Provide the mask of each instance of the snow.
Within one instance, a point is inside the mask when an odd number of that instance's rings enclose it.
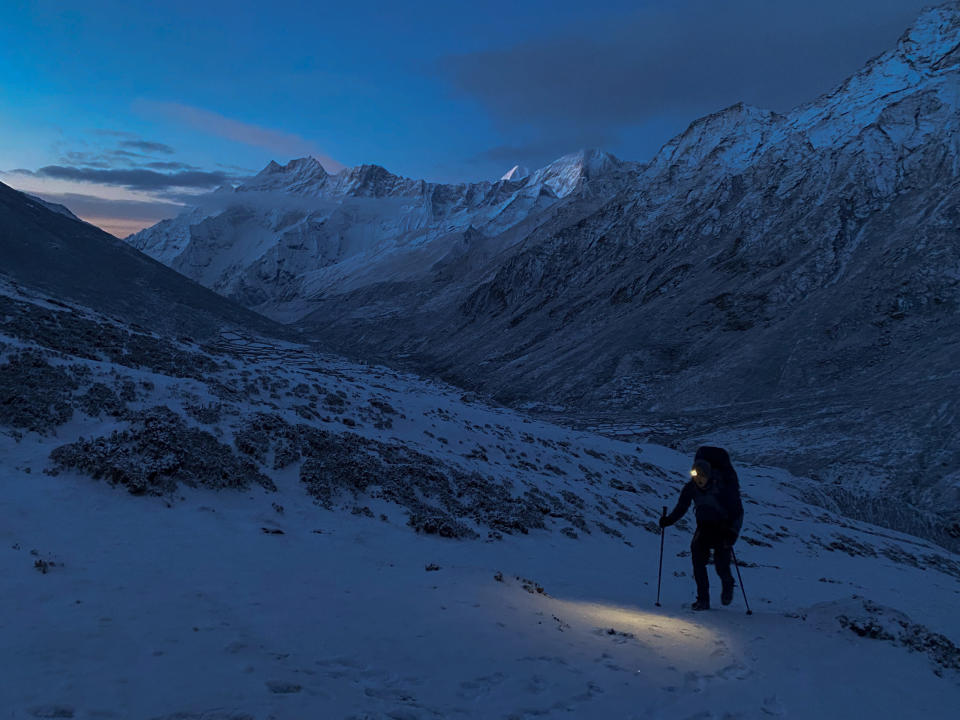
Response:
[[[284,166],[272,161],[259,173],[242,187],[243,189],[264,191],[279,190],[286,190],[295,191],[313,183],[321,183],[326,180],[327,174],[321,163],[314,158],[310,156],[292,160]]]
[[[185,500],[167,508],[159,499],[136,499],[86,479],[12,472],[0,503],[6,522],[0,563],[8,588],[0,598],[5,676],[0,703],[21,718],[37,707],[70,708],[79,717],[210,717],[203,712],[270,717],[690,717],[703,713],[741,717],[949,717],[960,695],[955,671],[940,679],[924,655],[856,636],[837,627],[835,616],[857,610],[851,590],[909,607],[912,615],[938,616],[956,640],[956,578],[845,557],[803,557],[792,542],[773,551],[742,549],[760,567],[742,570],[756,614],[743,615],[740,594],[732,607],[698,615],[679,607],[690,595],[687,561],[675,556],[687,546],[688,533],[668,531],[662,609],[653,607],[658,541],[651,535],[634,549],[599,538],[575,541],[562,536],[512,537],[500,543],[460,543],[419,536],[395,524],[319,510],[292,484],[276,495],[183,490]],[[58,563],[45,575],[33,570],[32,548]],[[517,575],[542,584],[547,595],[525,592]],[[264,525],[283,528],[283,536],[262,533]],[[768,513],[751,507],[752,524]],[[272,500],[285,506],[281,517],[269,506]]]
[[[173,495],[137,497],[71,470],[47,475],[54,446],[123,429],[124,419],[96,419],[80,413],[50,434],[0,432],[4,492],[0,496],[0,569],[7,586],[0,598],[0,705],[12,717],[144,718],[463,717],[950,717],[960,697],[960,641],[955,609],[960,591],[960,559],[927,542],[844,518],[798,500],[810,482],[779,469],[738,464],[748,513],[736,554],[754,615],[746,616],[739,587],[733,606],[693,614],[688,522],[666,530],[661,608],[655,607],[659,535],[647,526],[677,497],[691,458],[657,445],[629,443],[536,420],[471,398],[441,383],[312,352],[306,348],[230,332],[219,339],[235,365],[192,380],[68,355],[56,362],[85,364],[96,379],[125,376],[151,388],[131,409],[164,403],[178,413],[195,400],[223,403],[223,419],[208,428],[228,443],[245,415],[269,406],[286,417],[309,398],[285,392],[227,402],[212,391],[244,377],[323,383],[328,392],[342,392],[350,416],[375,398],[396,408],[391,428],[364,421],[348,429],[334,418],[303,420],[329,431],[398,443],[486,478],[563,495],[571,509],[580,505],[590,531],[566,535],[552,517],[545,528],[462,541],[417,534],[406,525],[406,509],[372,492],[351,502],[369,507],[371,517],[350,512],[351,501],[330,510],[318,506],[292,467],[268,471],[277,492],[180,487]],[[0,334],[0,356],[36,344],[17,335]],[[604,505],[640,522],[619,522],[599,513]],[[935,655],[929,633],[943,634],[947,655]],[[69,316],[71,311],[32,297],[29,301]],[[604,518],[620,537],[599,530]]]
[[[527,184],[548,187],[559,199],[568,196],[578,188],[582,181],[611,172],[622,166],[621,161],[611,154],[598,149],[583,149],[577,152],[564,156],[535,172],[530,178]]]
[[[376,165],[362,165],[330,176],[314,158],[303,158],[281,165],[273,161],[244,185],[198,198],[196,207],[171,220],[166,220],[127,239],[131,245],[206,286],[246,303],[250,297],[266,299],[254,304],[255,309],[283,322],[297,319],[311,310],[310,297],[344,292],[377,283],[403,282],[424,276],[438,262],[460,254],[468,232],[481,239],[492,238],[551,207],[579,186],[582,179],[599,176],[621,166],[615,158],[599,151],[583,151],[549,165],[533,175],[516,167],[507,181],[466,185],[439,185],[397,176]]]
[[[519,181],[524,179],[531,174],[529,169],[523,166],[515,165],[501,177],[501,180],[508,181]]]

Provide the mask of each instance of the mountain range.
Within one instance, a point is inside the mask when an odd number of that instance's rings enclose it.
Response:
[[[955,359],[960,353],[960,4],[953,2],[926,10],[890,51],[873,59],[834,90],[783,115],[740,103],[695,121],[647,163],[625,162],[599,150],[580,151],[532,173],[516,167],[497,182],[448,185],[405,179],[370,164],[330,175],[312,158],[271,165],[240,187],[222,188],[189,212],[129,237],[127,242],[185,275],[343,354],[418,370],[563,422],[671,444],[685,450],[705,441],[751,447],[752,459],[822,480],[816,501],[845,512],[953,542],[960,538],[960,377]]]

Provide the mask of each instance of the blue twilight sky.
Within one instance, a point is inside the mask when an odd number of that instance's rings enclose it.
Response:
[[[696,117],[740,101],[782,111],[830,89],[874,55],[888,50],[927,2],[910,0],[611,0],[597,3],[559,0],[373,2],[220,1],[6,0],[0,10],[0,181],[67,205],[77,213],[120,236],[178,212],[191,195],[260,170],[271,158],[282,162],[311,153],[330,169],[372,162],[407,176],[442,181],[494,180],[515,164],[537,167],[580,147],[602,147],[625,159],[645,160]]]

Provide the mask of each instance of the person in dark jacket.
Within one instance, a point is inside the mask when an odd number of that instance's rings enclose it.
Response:
[[[691,546],[693,572],[697,587],[697,599],[691,607],[695,610],[706,610],[710,608],[709,584],[707,570],[710,550],[713,550],[716,571],[722,582],[721,600],[724,606],[732,603],[734,582],[730,569],[731,549],[738,537],[743,522],[743,505],[740,497],[739,482],[725,449],[704,446],[697,450],[691,474],[691,480],[687,482],[673,511],[660,519],[660,527],[671,526],[683,516],[693,502],[697,524]]]

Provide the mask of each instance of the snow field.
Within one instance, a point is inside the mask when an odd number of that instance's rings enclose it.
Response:
[[[400,524],[321,510],[291,481],[277,493],[189,490],[170,508],[162,498],[136,498],[85,478],[14,472],[6,477],[0,562],[10,590],[0,597],[5,675],[0,703],[14,717],[121,717],[273,717],[853,717],[866,713],[894,717],[947,717],[960,692],[955,671],[938,678],[926,656],[840,629],[834,615],[852,608],[851,588],[924,617],[949,620],[959,584],[936,572],[876,566],[840,553],[796,563],[789,548],[741,550],[761,567],[743,570],[756,614],[746,617],[739,594],[731,607],[697,615],[680,606],[693,595],[686,559],[676,557],[689,540],[686,532],[668,534],[662,609],[654,608],[658,543],[653,535],[631,548],[606,536],[575,539],[543,532],[496,542],[463,542],[416,535]],[[33,549],[56,564],[45,574],[33,569]],[[812,580],[813,568],[848,580],[841,585]],[[21,467],[30,462],[21,443]]]
[[[47,353],[51,365],[89,367],[88,382],[127,378],[139,388],[129,413],[163,405],[228,446],[252,413],[264,411],[338,435],[397,444],[493,483],[512,482],[514,497],[533,489],[563,500],[545,519],[545,528],[492,534],[477,518],[462,518],[479,536],[471,541],[416,534],[407,524],[409,508],[389,500],[375,484],[364,494],[340,493],[334,511],[318,507],[295,462],[276,470],[271,449],[259,465],[278,490],[180,487],[171,493],[138,497],[69,469],[49,476],[53,448],[128,427],[130,420],[77,412],[48,433],[1,431],[0,570],[8,586],[0,598],[0,716],[206,720],[335,718],[560,717],[675,718],[832,717],[951,717],[960,695],[960,626],[954,614],[960,592],[960,559],[923,540],[846,519],[798,500],[808,482],[774,468],[739,466],[746,507],[745,529],[736,549],[754,615],[746,617],[739,588],[731,607],[693,614],[688,521],[666,531],[662,607],[654,607],[659,536],[649,525],[679,495],[691,458],[660,446],[634,444],[537,421],[478,401],[440,383],[310,353],[301,348],[225,334],[222,341],[234,364],[200,378],[177,378],[143,368]],[[45,349],[26,337],[3,335],[0,362],[25,348]],[[579,514],[583,527],[565,534],[567,522]],[[217,413],[191,411],[197,404],[222,406]],[[372,399],[393,410],[369,414]],[[344,400],[335,412],[324,392]],[[317,381],[324,391],[297,388]]]

